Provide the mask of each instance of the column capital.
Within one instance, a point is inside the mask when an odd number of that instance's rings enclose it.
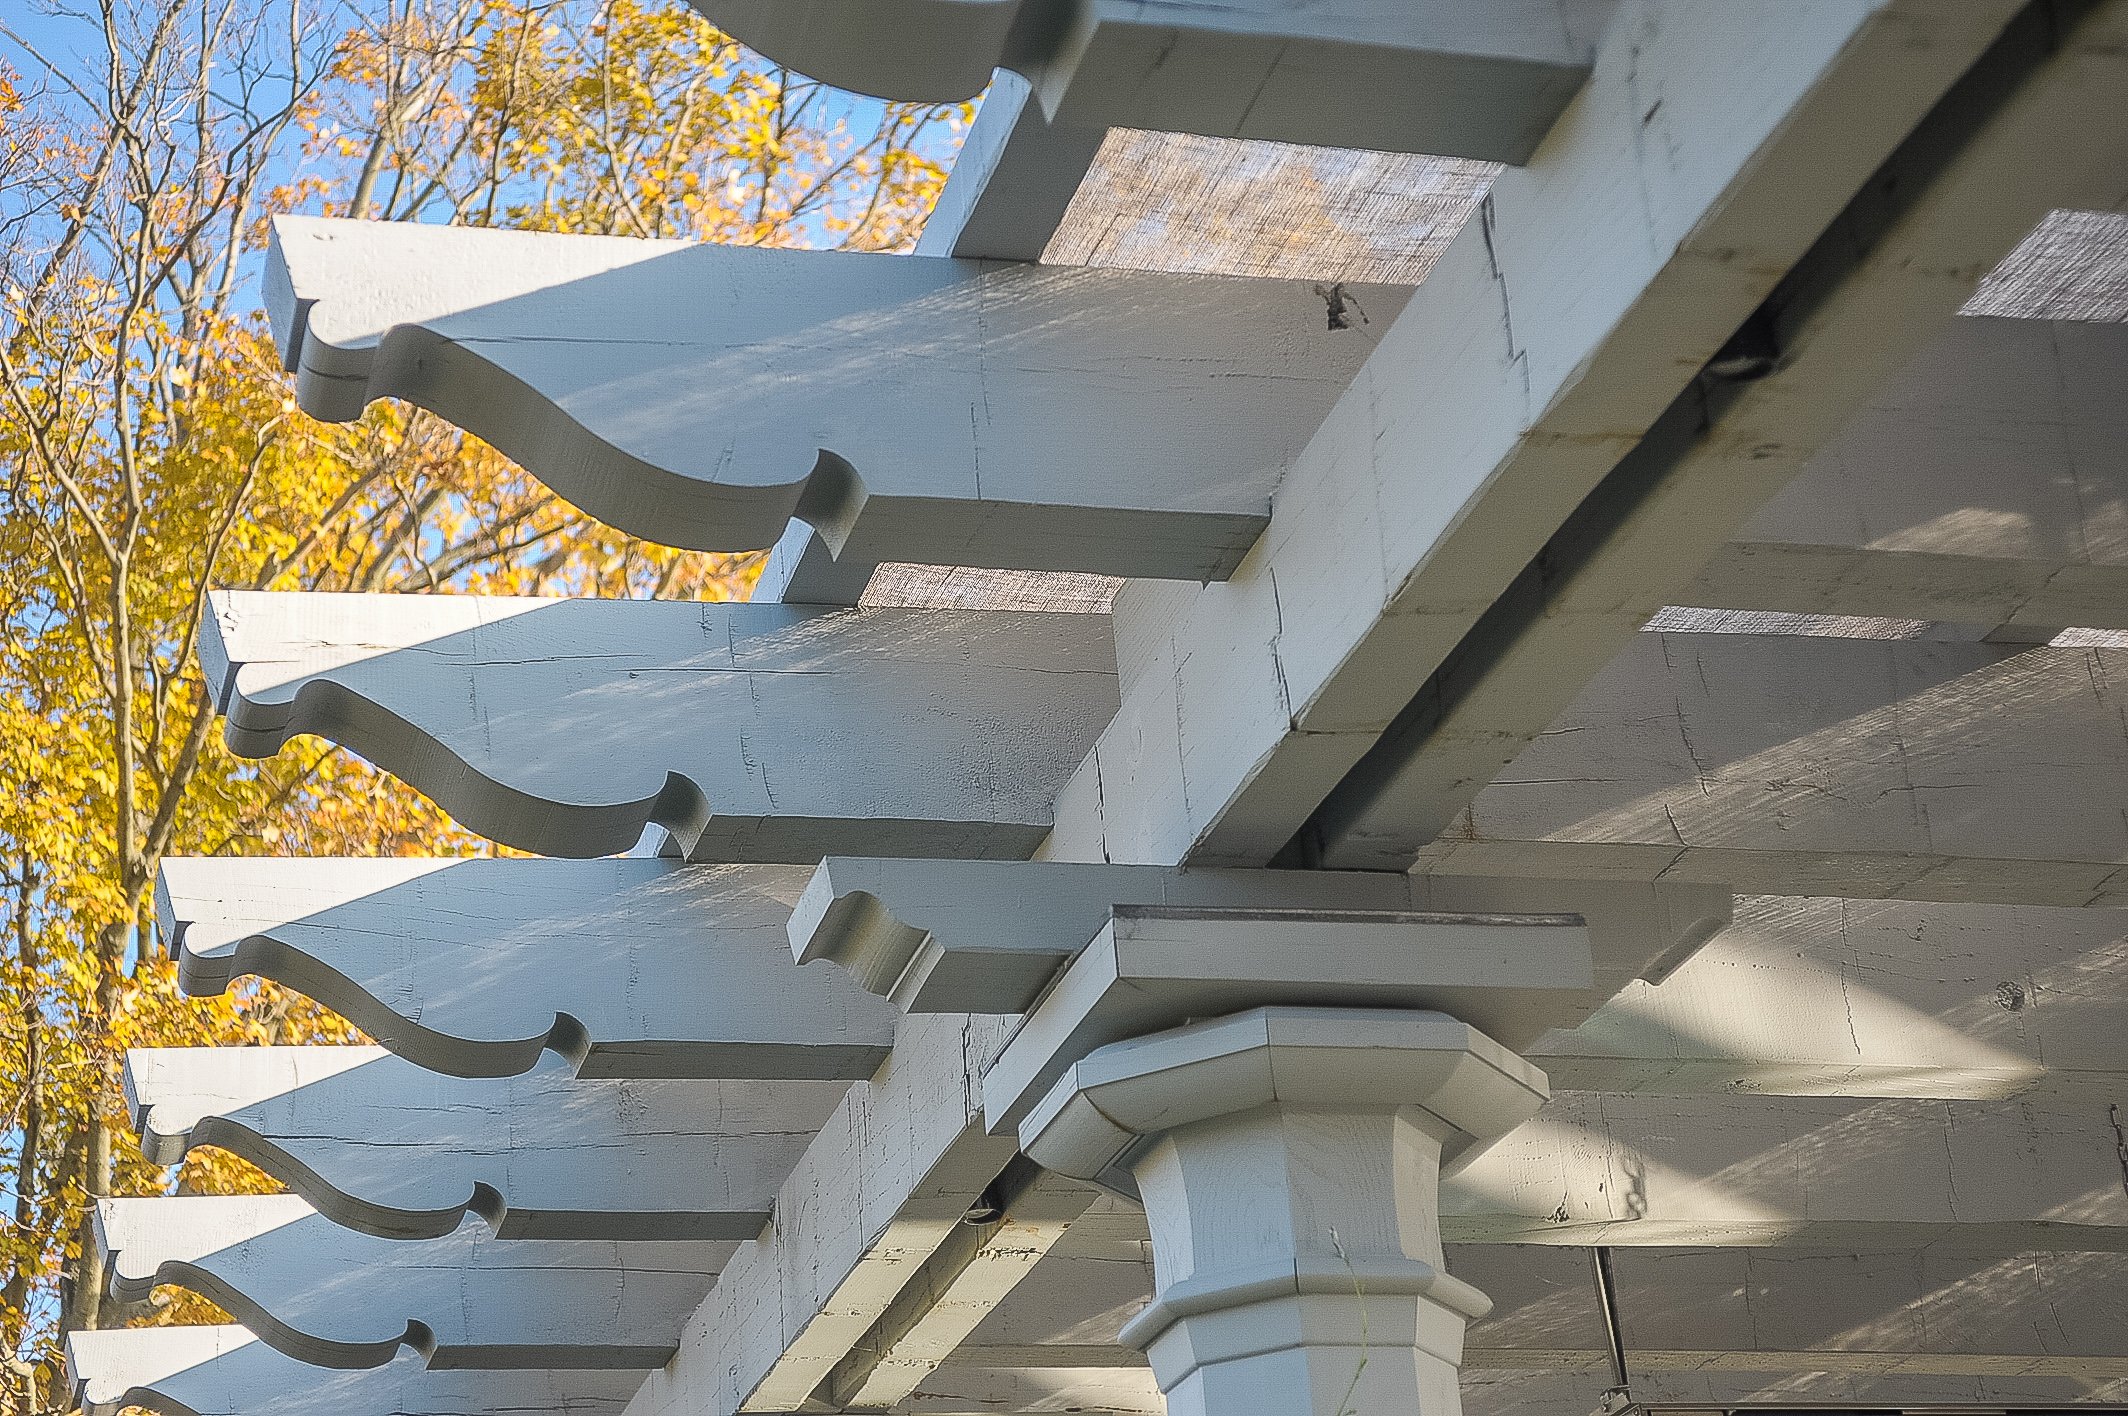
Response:
[[[1408,1111],[1442,1144],[1442,1161],[1450,1163],[1476,1143],[1504,1134],[1535,1114],[1550,1094],[1543,1072],[1478,1030],[1439,1011],[1266,1007],[1102,1046],[1070,1067],[1019,1126],[1022,1150],[1045,1167],[1080,1179],[1112,1178],[1149,1139],[1193,1124],[1272,1105],[1338,1114]]]

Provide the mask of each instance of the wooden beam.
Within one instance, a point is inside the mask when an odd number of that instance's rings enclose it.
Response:
[[[874,1324],[830,1373],[821,1388],[826,1400],[850,1413],[899,1407],[985,1321],[1098,1197],[1098,1192],[1038,1169],[1023,1160],[1010,1167],[996,1184],[996,1217],[979,1221],[972,1215],[928,1258]]]
[[[704,1243],[625,1245],[588,1241],[499,1240],[473,1220],[443,1239],[390,1241],[334,1225],[295,1195],[103,1200],[95,1208],[96,1241],[107,1257],[116,1297],[143,1300],[160,1284],[176,1284],[208,1297],[278,1350],[307,1363],[350,1370],[383,1367],[406,1347],[434,1368],[650,1370],[671,1359],[681,1325],[737,1245]]]
[[[1489,610],[1301,832],[1306,856],[1342,868],[1395,868],[1408,864],[1665,603],[1677,603],[1693,571],[1867,406],[1868,398],[1940,337],[1979,282],[2053,208],[2128,197],[2128,4],[2033,10],[2021,18],[1914,132],[1757,315],[1733,365],[1716,360]]]
[[[2118,392],[2128,380],[2128,325],[1965,316],[1956,320],[1900,374],[1679,594],[1679,603],[1697,606],[1853,615],[2014,627],[2042,640],[2063,626],[2128,629],[2128,537],[2122,523],[2128,500],[2128,416]]]
[[[199,657],[239,754],[266,757],[301,732],[321,733],[422,790],[470,828],[523,851],[588,857],[627,850],[653,822],[695,859],[811,862],[832,851],[1014,858],[1030,853],[1048,829],[1055,793],[1116,704],[1106,617],[643,601],[215,592]]]
[[[1772,1372],[2128,1377],[2128,1256],[2119,1253],[1959,1254],[1891,1245],[1826,1251],[1726,1249],[1631,1249],[1614,1253],[1618,1308],[1631,1371],[1732,1368]],[[1462,1246],[1449,1250],[1449,1268],[1487,1292],[1496,1302],[1492,1316],[1473,1325],[1465,1358],[1473,1365],[1495,1367],[1579,1366],[1594,1373],[1604,1364],[1604,1343],[1587,1250],[1520,1246]]]
[[[854,1088],[778,1194],[772,1227],[736,1254],[684,1331],[676,1360],[650,1377],[630,1410],[637,1416],[727,1416],[740,1411],[783,1413],[803,1410],[823,1384],[874,1331],[898,1298],[972,1213],[990,1214],[984,1194],[1013,1158],[1015,1142],[982,1132],[979,1076],[1011,1032],[1011,1019],[949,1014],[905,1018],[892,1058],[868,1087]]]
[[[1337,327],[1314,283],[711,245],[451,227],[278,217],[269,273],[278,337],[306,412],[347,421],[377,397],[403,397],[494,444],[574,504],[611,525],[660,543],[726,551],[767,548],[798,519],[851,574],[885,560],[1197,580],[1224,578],[1262,531],[1279,477],[1370,350],[1364,334]],[[1403,307],[1402,288],[1354,287],[1377,320]]]
[[[1634,977],[1659,978],[1728,923],[1731,899],[1719,886],[1615,885],[1606,882],[1473,879],[1354,872],[1205,870],[1051,862],[990,862],[831,857],[820,864],[789,919],[793,955],[801,961],[832,959],[905,1012],[948,1011],[1015,1013],[1029,1010],[1062,968],[1108,925],[1115,906],[1137,906],[1441,912],[1490,915],[1571,914],[1584,920],[1597,988],[1605,997]]]
[[[2124,651],[1777,636],[1641,634],[1425,853],[1427,868],[1477,874],[1537,872],[1619,879],[1719,880],[1744,893],[2096,906],[2128,901],[2128,827],[2117,807],[2128,795],[2128,735],[2115,689]]]
[[[66,1336],[67,1361],[75,1399],[87,1416],[115,1416],[132,1406],[164,1416],[351,1416],[388,1411],[396,1416],[619,1416],[641,1381],[640,1374],[626,1371],[505,1371],[424,1370],[417,1362],[401,1360],[382,1368],[348,1371],[313,1366],[282,1354],[238,1325],[76,1331]]]
[[[2105,1103],[2094,1095],[1991,1102],[1723,1095],[1683,1097],[1558,1092],[1537,1116],[1443,1181],[1441,1231],[1449,1241],[1466,1244],[1807,1249],[1874,1248],[1993,1255],[2048,1252],[2128,1252],[2128,1181]]]
[[[774,1194],[847,1089],[834,1082],[602,1082],[577,1080],[558,1057],[520,1078],[466,1079],[439,1076],[375,1047],[135,1048],[126,1056],[125,1092],[146,1159],[170,1166],[196,1146],[219,1146],[262,1168],[338,1224],[390,1239],[445,1237],[475,1214],[503,1239],[746,1240],[765,1226]]]
[[[1021,261],[1040,260],[1099,154],[1107,131],[1105,127],[1079,128],[1049,122],[1026,80],[1008,71],[996,71],[915,248],[918,255]]]
[[[798,8],[768,0],[691,0],[716,25],[795,70],[841,87],[897,99],[937,102],[973,97],[990,81],[992,67],[1009,68],[1030,78],[1052,119],[1077,125],[1162,129],[1232,137],[1520,161],[1540,142],[1587,74],[1591,7],[1558,0],[1496,0],[1477,10],[1445,0],[1361,0],[1331,9],[1258,4],[1209,8],[1182,0],[1094,0],[1062,19],[1020,0],[824,0]],[[1340,101],[1321,101],[1334,86]]]
[[[1582,1024],[1539,1041],[1527,1054],[1561,1088],[1611,1092],[1991,1099],[2030,1095],[2102,1098],[2128,1090],[2128,1060],[2118,1043],[2128,1032],[2128,1000],[2114,982],[2128,970],[2128,915],[2112,910],[1759,896],[1738,901],[1736,921],[1660,984],[1631,983]]]
[[[684,866],[672,861],[165,858],[156,886],[159,929],[179,963],[179,985],[194,996],[220,993],[245,974],[270,978],[324,1002],[395,1052],[428,1069],[462,1077],[509,1077],[535,1068],[546,1048],[560,1052],[584,1078],[864,1079],[884,1060],[893,1038],[894,1012],[833,967],[795,967],[787,953],[785,922],[809,872],[798,866]]]
[[[1117,635],[1127,657],[1123,706],[1062,797],[1049,856],[1138,862],[1260,865],[1276,854],[1569,516],[1623,459],[1838,218],[1873,173],[1999,35],[2019,5],[1894,3],[1801,10],[1783,3],[1696,5],[1627,0],[1607,32],[1590,83],[1531,166],[1504,171],[1280,485],[1270,528],[1235,576],[1220,586],[1134,591],[1117,602]]]

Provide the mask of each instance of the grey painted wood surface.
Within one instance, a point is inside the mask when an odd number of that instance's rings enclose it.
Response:
[[[1427,868],[1482,873],[1540,870],[1617,878],[1720,879],[1742,892],[2084,906],[2122,904],[2128,875],[2128,741],[2117,690],[2125,651],[1772,636],[1645,633],[1596,678],[1568,711],[1485,790],[1426,855]]]
[[[66,1339],[70,1378],[87,1416],[116,1416],[125,1407],[138,1407],[161,1416],[458,1416],[618,1416],[641,1382],[640,1374],[616,1371],[500,1371],[428,1370],[409,1352],[381,1368],[353,1371],[316,1367],[282,1354],[238,1325],[82,1331]]]
[[[1728,923],[1731,899],[1720,886],[1437,877],[1354,872],[1201,870],[1056,862],[981,862],[832,857],[819,865],[793,911],[789,926],[794,956],[803,961],[832,959],[905,1011],[1023,1012],[1032,1006],[1059,970],[1108,924],[1112,905],[1247,907],[1275,909],[1437,911],[1483,914],[1574,914],[1583,917],[1596,985],[1607,992],[1635,977],[1661,978]]]
[[[109,1260],[113,1293],[126,1301],[146,1298],[158,1284],[176,1284],[207,1296],[279,1351],[315,1365],[347,1369],[381,1368],[407,1347],[438,1368],[651,1370],[672,1357],[682,1323],[704,1296],[735,1244],[702,1242],[641,1244],[497,1239],[476,1219],[444,1238],[391,1241],[334,1225],[296,1195],[99,1200],[95,1214],[96,1241]]]
[[[1862,1391],[1880,1377],[1934,1378],[1939,1392],[1955,1377],[1984,1390],[1984,1379],[2078,1381],[2077,1393],[2127,1389],[2128,1367],[2118,1344],[2128,1254],[2086,1252],[2030,1255],[1862,1245],[1832,1249],[1625,1248],[1614,1255],[1631,1370],[1639,1376],[1723,1372],[1754,1374],[1765,1390]],[[1007,1365],[1064,1378],[1072,1368],[1127,1372],[1132,1353],[1088,1339],[1145,1298],[1151,1287],[1142,1215],[1123,1207],[1082,1220],[957,1356],[967,1366]],[[1448,1267],[1492,1296],[1495,1311],[1471,1325],[1464,1361],[1466,1391],[1486,1373],[1554,1372],[1579,1379],[1585,1409],[1610,1378],[1601,1317],[1586,1248],[1449,1244]]]
[[[685,866],[669,861],[168,858],[157,880],[158,921],[167,945],[178,955],[180,987],[194,994],[216,994],[247,973],[272,978],[326,1003],[402,1056],[432,1070],[460,1076],[507,1076],[529,1071],[551,1047],[588,1077],[858,1080],[873,1073],[891,1046],[895,1013],[832,965],[794,966],[784,927],[809,871],[787,866]]]
[[[1965,316],[1957,320],[1895,379],[1707,566],[1679,603],[1733,608],[1821,612],[1997,625],[2128,627],[2128,326],[2115,324]]]
[[[2032,13],[2021,17],[1840,219],[1837,238],[1820,244],[1787,278],[1769,333],[1779,354],[1769,375],[1729,388],[1706,384],[1680,400],[1512,586],[1303,830],[1316,860],[1348,868],[1404,867],[1529,740],[1537,736],[1664,602],[1676,603],[1688,568],[1704,563],[1743,521],[1835,438],[1878,390],[1942,336],[1981,278],[2056,206],[2128,200],[2128,9],[2100,5],[2072,16]]]
[[[1528,1051],[1558,1087],[1610,1092],[1985,1099],[2042,1094],[2100,1098],[2091,1118],[2103,1118],[2107,1096],[2128,1089],[2128,1001],[2115,982],[2128,973],[2128,912],[2070,906],[2000,906],[1757,895],[1738,901],[1736,922],[1658,986],[1633,982],[1576,1029],[1549,1035]]]
[[[376,397],[404,397],[493,443],[574,504],[611,525],[660,543],[726,551],[768,548],[794,517],[810,525],[842,563],[901,561],[1203,580],[1225,577],[1262,530],[1278,478],[1371,350],[1364,332],[1334,328],[1313,282],[1245,279],[286,217],[278,219],[271,272],[276,328],[306,412],[345,421]],[[1353,287],[1374,319],[1392,318],[1407,294],[1394,286]]]
[[[558,1057],[517,1078],[467,1079],[439,1076],[374,1046],[133,1049],[126,1057],[125,1092],[147,1159],[173,1165],[193,1146],[215,1146],[241,1156],[280,1180],[335,1222],[387,1238],[441,1238],[475,1214],[505,1239],[746,1240],[767,1224],[773,1195],[847,1089],[835,1082],[691,1081],[585,1081]]]
[[[1442,0],[1350,0],[1306,7],[1259,0],[1209,7],[1180,0],[1090,0],[1061,20],[1022,0],[828,0],[796,7],[771,0],[691,0],[714,23],[800,72],[846,88],[893,98],[934,101],[973,97],[1001,66],[1029,77],[1053,119],[1083,126],[1117,126],[1520,161],[1536,146],[1583,81],[1590,43],[1609,6],[1573,0],[1501,0],[1476,8]]]
[[[1998,35],[2018,5],[1900,3],[1803,11],[1787,3],[1697,5],[1628,0],[1610,28],[1569,130],[1493,183],[1480,218],[1463,227],[1281,485],[1270,527],[1238,574],[1221,585],[1121,598],[1116,633],[1138,663],[1115,720],[1062,796],[1050,856],[1168,864],[1259,865],[1276,855],[1476,622],[1838,216],[1863,183]]]
[[[519,849],[570,857],[625,851],[655,821],[696,860],[805,860],[838,851],[1015,858],[1031,852],[1049,827],[1053,795],[1115,709],[1112,654],[1105,617],[677,602],[215,592],[199,655],[239,754],[265,757],[298,733],[321,733],[421,789],[471,829]]]

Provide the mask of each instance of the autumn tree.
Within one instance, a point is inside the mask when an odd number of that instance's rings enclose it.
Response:
[[[64,1409],[53,1357],[60,1329],[117,1322],[84,1222],[97,1195],[158,1192],[173,1183],[133,1149],[114,1087],[126,1045],[338,1039],[340,1021],[263,984],[213,1006],[177,999],[150,909],[155,868],[165,853],[446,853],[479,849],[426,801],[322,745],[250,765],[226,754],[193,659],[208,587],[734,597],[750,582],[752,559],[676,552],[622,537],[556,500],[494,451],[407,407],[379,407],[354,425],[320,426],[295,411],[257,305],[265,216],[279,210],[725,241],[888,249],[908,244],[935,194],[965,110],[878,104],[823,89],[748,53],[686,9],[613,0],[180,0],[80,0],[11,10],[0,23],[0,902],[0,1258],[0,1332],[16,1416]],[[176,1184],[246,1184],[227,1157],[193,1161]]]

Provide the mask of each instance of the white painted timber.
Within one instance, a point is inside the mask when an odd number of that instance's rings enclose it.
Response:
[[[2103,905],[2128,901],[2128,734],[2116,685],[2128,669],[2122,651],[1778,636],[1643,633],[1634,641],[1425,854],[1426,868],[1464,873],[1542,873],[1612,878],[1719,879],[1742,892],[2007,903]]]
[[[550,1047],[590,1078],[862,1079],[876,1070],[892,1043],[895,1014],[836,968],[794,966],[787,950],[785,922],[809,875],[803,866],[688,866],[664,860],[165,858],[156,886],[159,928],[179,963],[179,985],[194,996],[220,993],[245,974],[267,977],[320,1000],[400,1055],[428,1069],[463,1077],[506,1077],[531,1070]]]
[[[981,1125],[980,1071],[1009,1037],[1014,1020],[970,1015],[915,1015],[903,1020],[892,1057],[869,1086],[853,1088],[778,1195],[772,1224],[756,1242],[741,1247],[685,1330],[677,1359],[650,1378],[630,1408],[634,1416],[725,1416],[741,1411],[784,1413],[803,1410],[954,1235],[1016,1153],[1016,1139],[986,1135]]]
[[[1687,605],[2026,627],[2034,633],[2069,626],[2128,629],[2128,386],[2128,325],[1966,316],[1956,320],[1717,555],[1677,601]]]
[[[208,1297],[282,1353],[316,1365],[349,1369],[380,1368],[406,1347],[438,1369],[605,1369],[644,1371],[664,1364],[677,1347],[679,1329],[735,1246],[703,1242],[626,1245],[607,1242],[497,1239],[476,1219],[441,1239],[391,1240],[358,1233],[330,1222],[299,1197],[286,1195],[102,1200],[95,1210],[95,1240],[109,1260],[114,1296],[131,1301],[145,1299],[158,1284],[175,1284]]]
[[[1124,906],[1065,970],[983,1077],[985,1118],[992,1132],[1019,1127],[1076,1063],[1096,1049],[1199,1019],[1269,1007],[1418,1009],[1448,1012],[1513,1047],[1588,1013],[1602,1000],[1593,990],[1586,923],[1572,915],[1463,915]]]
[[[1461,230],[1279,487],[1270,528],[1229,582],[1118,601],[1117,642],[1135,647],[1123,707],[1064,795],[1050,856],[1137,862],[1260,865],[1277,853],[1573,511],[1635,446],[2021,7],[2011,3],[1706,4],[1627,0],[1608,29],[1590,81],[1530,165],[1500,173],[1477,217]]]
[[[770,547],[796,517],[853,573],[890,561],[1202,580],[1224,577],[1263,530],[1276,482],[1370,351],[1363,333],[1334,329],[1313,283],[370,222],[278,217],[270,275],[278,336],[306,412],[344,422],[377,397],[407,398],[492,443],[600,521],[659,543],[736,552]],[[1379,320],[1403,307],[1403,289],[1375,285],[1352,291]]]
[[[315,1367],[280,1353],[238,1325],[76,1331],[66,1336],[66,1352],[75,1398],[87,1416],[118,1416],[127,1407],[167,1416],[489,1416],[619,1416],[641,1381],[640,1374],[622,1371],[453,1371],[425,1369],[417,1355],[403,1354],[384,1367],[355,1371]]]
[[[302,732],[324,735],[421,789],[471,829],[519,849],[570,857],[625,851],[655,822],[695,860],[813,860],[832,852],[1009,857],[1029,855],[1048,829],[1054,795],[1115,708],[1113,661],[1106,617],[643,601],[215,592],[199,651],[237,753],[265,757]]]
[[[1020,1128],[1022,1146],[1036,1162],[1085,1179],[1127,1170],[1144,1202],[1152,1244],[1154,1297],[1118,1334],[1123,1345],[1144,1350],[1172,1416],[1419,1411],[1454,1416],[1465,1323],[1489,1310],[1484,1294],[1445,1271],[1437,1187],[1442,1162],[1525,1121],[1546,1098],[1543,1074],[1474,1029],[1441,1013],[1362,1009],[1268,1008],[1109,1044],[1076,1061]]]
[[[1763,379],[1705,383],[1679,402],[1449,658],[1303,833],[1311,859],[1346,868],[1404,867],[1573,697],[1661,606],[1688,594],[1685,578],[1867,405],[1868,398],[1940,338],[1982,279],[2056,206],[2128,199],[2128,4],[2027,14],[1920,127],[1828,237],[1792,274],[1761,316],[1775,364]],[[1965,480],[1946,470],[1925,507]]]
[[[1739,900],[1736,922],[1659,985],[1633,982],[1573,1030],[1553,1033],[1526,1051],[1560,1087],[1602,1091],[1982,1099],[2041,1094],[2107,1099],[2128,1089],[2128,1002],[2117,982],[2128,975],[2128,913],[2070,907],[1951,905],[1923,902],[1760,896]]]
[[[1079,126],[1119,126],[1324,145],[1522,161],[1543,137],[1586,76],[1591,28],[1608,7],[1565,0],[1496,0],[1478,8],[1447,0],[1351,0],[1305,5],[1259,0],[1208,6],[1181,0],[1087,0],[1066,10],[1020,0],[818,0],[690,0],[712,22],[782,63],[840,87],[897,99],[939,101],[975,96],[997,66],[1029,78],[1051,120]]]
[[[2128,1095],[2128,1085],[2106,1091],[1999,1102],[1708,1095],[1681,1097],[1557,1091],[1537,1116],[1488,1148],[1442,1183],[1440,1229],[1455,1243],[1822,1249],[1910,1246],[1915,1251],[2001,1256],[2043,1252],[2128,1252],[2128,1182],[2109,1108]]]
[[[1827,1250],[1704,1249],[1623,1249],[1613,1253],[1619,1310],[1630,1370],[2083,1378],[2104,1382],[2128,1377],[2128,1255],[2113,1253],[1974,1255],[1885,1245]],[[1456,1246],[1447,1251],[1450,1271],[1480,1286],[1495,1300],[1493,1315],[1470,1330],[1470,1364],[1511,1368],[1571,1367],[1606,1385],[1603,1330],[1586,1250],[1538,1246]]]
[[[1039,261],[1064,220],[1075,194],[1099,155],[1107,129],[1050,123],[1027,81],[1011,71],[996,71],[918,241],[916,254],[1003,260]]]
[[[1729,922],[1731,901],[1721,887],[1454,878],[1356,872],[1203,870],[1047,862],[990,862],[830,857],[817,868],[789,921],[793,953],[802,963],[830,958],[905,1011],[1026,1012],[1057,973],[1108,925],[1113,906],[1214,907],[1273,909],[1439,911],[1473,914],[1573,914],[1585,920],[1597,986],[1614,988],[1637,976],[1660,978]]]
[[[903,1403],[1013,1291],[1099,1196],[1095,1190],[1040,1170],[1023,1159],[1014,1162],[985,1195],[996,1200],[997,1217],[980,1222],[971,1216],[935,1251],[821,1385],[825,1398],[846,1412],[885,1410]]]
[[[2070,1390],[2082,1400],[2128,1387],[2128,1346],[2122,1340],[2128,1257],[2112,1251],[2025,1254],[1863,1244],[1833,1249],[1615,1249],[1623,1334],[1636,1393],[1650,1375],[1751,1377],[1766,1391],[1838,1392],[1919,1390],[1984,1392],[1996,1381],[2031,1383],[2024,1390]],[[1002,1366],[1022,1375],[1028,1390],[1158,1394],[1135,1352],[1101,1340],[1152,1293],[1153,1279],[1143,1214],[1128,1207],[1083,1218],[927,1388],[944,1398],[992,1385],[968,1380]],[[1472,1323],[1464,1356],[1464,1391],[1470,1397],[1490,1372],[1551,1372],[1580,1380],[1581,1416],[1589,1416],[1609,1379],[1604,1330],[1586,1247],[1450,1244],[1445,1250],[1449,1272],[1478,1286],[1495,1301],[1491,1315]],[[1125,1401],[1112,1408],[1081,1398],[1091,1409],[1161,1410]]]
[[[126,1057],[125,1093],[148,1160],[175,1164],[194,1146],[215,1146],[241,1156],[280,1180],[337,1223],[387,1238],[436,1238],[452,1233],[470,1213],[505,1239],[751,1240],[766,1223],[774,1193],[840,1100],[846,1084],[827,1082],[578,1081],[563,1058],[551,1058],[521,1078],[467,1079],[439,1076],[374,1046],[133,1049]]]
[[[1709,1416],[1738,1409],[1773,1408],[1925,1413],[1950,1409],[1968,1412],[2072,1409],[2080,1403],[2117,1403],[2128,1399],[2128,1376],[2104,1373],[2112,1364],[2102,1360],[2064,1361],[2049,1354],[2034,1354],[2035,1375],[1928,1372],[1919,1360],[1902,1370],[1811,1372],[1792,1361],[1789,1370],[1740,1370],[1736,1366],[1710,1362],[1694,1370],[1634,1371],[1632,1386],[1635,1399],[1660,1410]],[[1605,1381],[1594,1362],[1576,1369],[1482,1368],[1465,1364],[1462,1400],[1466,1416],[1591,1416],[1590,1388]]]

